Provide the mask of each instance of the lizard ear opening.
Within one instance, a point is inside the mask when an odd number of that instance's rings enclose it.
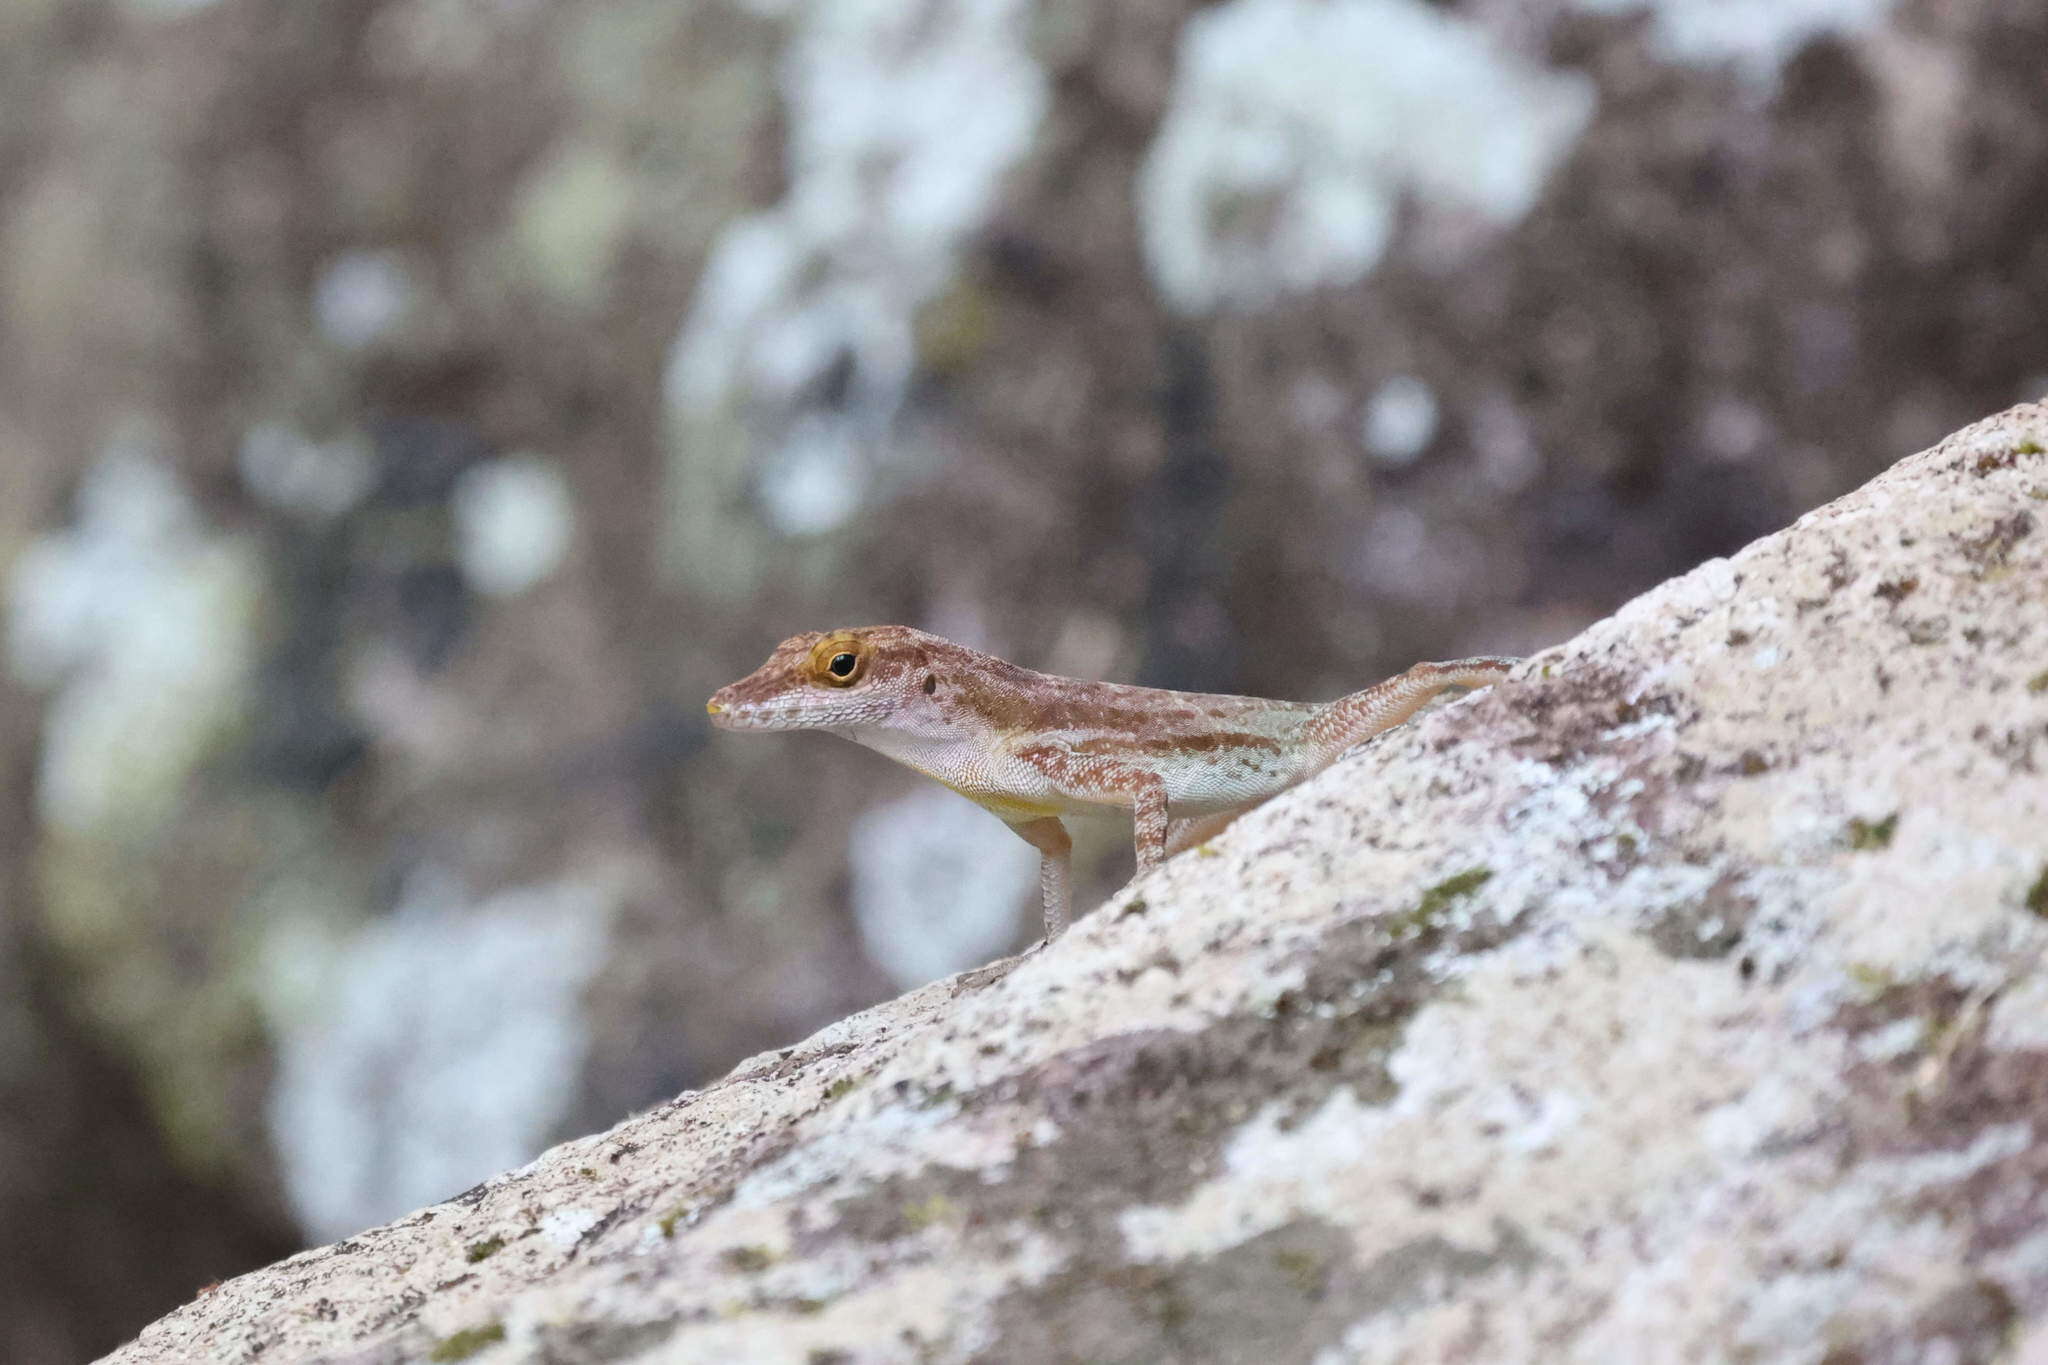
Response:
[[[826,687],[845,688],[855,685],[866,675],[873,651],[866,642],[854,636],[841,634],[825,637],[814,646],[806,663],[806,673],[812,682]]]

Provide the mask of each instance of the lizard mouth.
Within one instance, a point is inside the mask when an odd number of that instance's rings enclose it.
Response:
[[[794,697],[776,697],[760,700],[739,700],[723,689],[707,702],[706,710],[711,724],[718,729],[741,731],[829,730],[876,720],[889,712],[885,701],[869,695],[856,696],[818,691]]]
[[[705,706],[712,725],[720,729],[738,731],[785,730],[803,728],[813,723],[793,708],[779,708],[756,703],[734,702],[715,696]]]

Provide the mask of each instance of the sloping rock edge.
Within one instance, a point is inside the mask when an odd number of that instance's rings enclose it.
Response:
[[[138,1362],[1584,1359],[1991,1360],[2048,1348],[2048,407],[2026,404],[1968,428],[1777,534],[1660,586],[1491,690],[1424,716],[1128,888],[1050,949],[918,990],[434,1207],[215,1287],[108,1358]]]

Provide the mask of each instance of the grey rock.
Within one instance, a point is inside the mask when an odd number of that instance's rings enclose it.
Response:
[[[237,1279],[153,1325],[110,1361],[533,1361],[1987,1359],[2048,1344],[2048,416],[2031,404],[1971,426],[1776,534],[1661,585],[1486,691],[1394,732],[1127,889],[1051,948],[918,990],[413,1216]]]

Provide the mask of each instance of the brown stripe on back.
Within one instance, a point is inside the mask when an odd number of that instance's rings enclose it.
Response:
[[[1034,732],[1044,729],[1041,718],[1056,700],[1043,685],[1045,677],[985,654],[971,658],[952,660],[938,669],[941,679],[966,707],[999,730],[1007,733]]]
[[[919,634],[918,643],[929,651],[929,666],[941,682],[940,704],[962,706],[1001,732],[1012,735],[1082,734],[1091,737],[1081,743],[1109,745],[1103,752],[1154,752],[1278,747],[1256,722],[1247,728],[1246,717],[1304,719],[1316,706],[1218,694],[1187,693],[1125,684],[1077,680],[1040,673],[946,640]]]

